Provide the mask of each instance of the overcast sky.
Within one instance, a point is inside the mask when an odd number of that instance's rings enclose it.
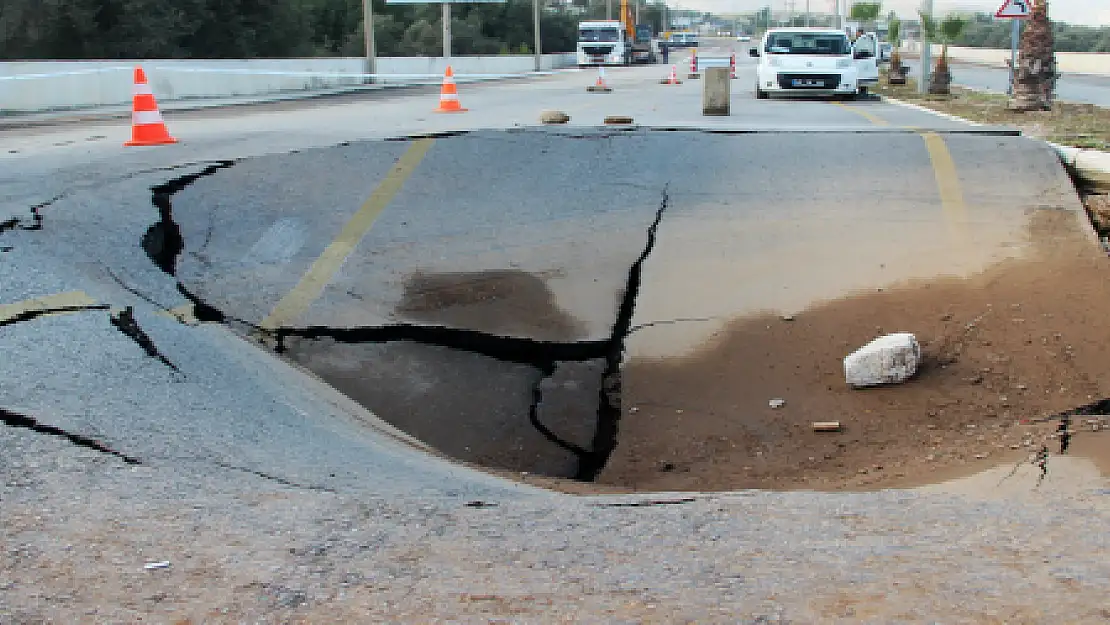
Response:
[[[1110,0],[1050,0],[1049,7],[1050,17],[1054,20],[1075,24],[1096,25],[1110,25]],[[775,10],[786,10],[788,0],[668,0],[669,6],[723,13],[753,11],[770,3]],[[953,10],[970,10],[993,12],[1001,5],[1003,0],[934,0],[934,10],[938,15]],[[892,9],[904,17],[916,16],[916,11],[921,5],[921,0],[883,0],[884,13]],[[809,0],[812,12],[832,12],[833,0]],[[805,11],[806,0],[794,0],[797,12]],[[844,0],[850,5],[853,0]]]

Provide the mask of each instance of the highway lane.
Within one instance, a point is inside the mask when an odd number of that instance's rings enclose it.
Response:
[[[49,316],[0,327],[2,406],[91,437],[144,461],[126,470],[102,454],[24,429],[0,428],[4,542],[20,545],[17,570],[3,559],[4,603],[29,619],[80,620],[92,604],[111,621],[224,611],[237,621],[275,618],[412,620],[488,615],[491,601],[507,614],[594,616],[700,621],[779,618],[819,621],[842,596],[828,587],[880,590],[887,599],[876,618],[957,614],[975,592],[921,594],[876,579],[934,579],[945,588],[1035,584],[1007,606],[1028,606],[1059,583],[1023,575],[1059,550],[1094,581],[1109,574],[1096,546],[1043,515],[1102,514],[1105,503],[1084,490],[1097,481],[1064,479],[1071,458],[1054,458],[1052,489],[1035,500],[1015,489],[1014,500],[974,504],[945,495],[760,493],[628,510],[596,506],[618,498],[571,498],[531,489],[436,458],[313,377],[238,338],[251,332],[237,323],[184,325],[161,312],[186,301],[139,247],[157,217],[150,187],[202,169],[199,160],[242,159],[175,194],[172,217],[186,239],[178,278],[227,312],[253,324],[280,317],[290,324],[435,323],[541,340],[570,341],[603,337],[667,186],[670,200],[643,276],[635,323],[745,312],[760,304],[789,310],[860,287],[938,271],[964,271],[984,258],[1021,252],[1020,228],[1036,209],[1079,215],[1066,178],[1045,147],[1019,137],[966,135],[957,123],[881,102],[769,102],[752,100],[750,64],[741,63],[730,119],[700,117],[700,82],[663,86],[661,66],[610,70],[611,94],[587,94],[593,72],[575,72],[526,82],[462,87],[463,115],[434,115],[435,91],[166,116],[180,145],[125,150],[126,124],[107,123],[5,132],[0,160],[0,207],[26,220],[29,206],[43,202],[44,229],[0,233],[0,304],[77,290],[98,304],[135,306],[137,320],[178,372],[149,357],[97,309]],[[538,376],[531,368],[431,347],[336,344],[290,346],[299,362],[350,394],[385,388],[385,419],[410,418],[409,426],[457,454],[504,431],[499,443],[530,445],[522,425]],[[1052,545],[1019,553],[1019,570],[996,571],[991,541],[973,542],[984,514],[1009,520],[997,541],[1040,535]],[[542,387],[547,402],[596,407],[597,390],[581,375],[558,378]],[[732,133],[596,130],[608,114],[628,114],[644,125],[701,126]],[[694,328],[677,342],[642,330],[629,345],[636,360],[662,344],[676,353],[706,338]],[[464,129],[484,131],[419,141],[365,143],[359,140]],[[545,107],[570,112],[573,127],[531,128]],[[929,539],[876,550],[873,538],[891,529]],[[1066,611],[1101,605],[1103,589],[1083,586]],[[544,470],[571,462],[566,454],[530,458],[518,456]],[[723,597],[713,585],[740,575],[760,584],[735,584]],[[835,546],[813,536],[814,523],[840,536]],[[172,560],[168,570],[142,571],[143,561]],[[940,548],[963,539],[969,560]],[[97,581],[76,585],[53,566]],[[996,608],[991,590],[981,592],[983,610]],[[469,281],[443,282],[450,272],[466,272]],[[860,516],[841,529],[844,509]],[[775,282],[796,287],[784,299]],[[573,427],[557,432],[581,443]]]
[[[1105,76],[1070,74],[1061,74],[1057,82],[1056,94],[1059,100],[1072,102],[1091,104],[1106,107],[1110,106],[1110,76]],[[950,65],[954,85],[1006,94],[1009,82],[1009,71],[1005,68],[996,68],[969,64],[958,63]],[[905,62],[911,69],[911,76],[919,76],[920,65],[917,60],[910,59]]]

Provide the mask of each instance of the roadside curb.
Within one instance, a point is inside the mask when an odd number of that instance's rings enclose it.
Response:
[[[1065,169],[1086,189],[1102,193],[1110,193],[1110,152],[1061,145],[1048,141],[1043,141],[1054,150]],[[886,96],[880,95],[883,101],[914,110],[931,114],[951,121],[955,121],[982,128],[984,124]]]
[[[401,91],[438,90],[439,82],[407,82],[360,85],[313,91],[300,91],[266,94],[238,99],[206,98],[167,100],[161,109],[164,114],[186,113],[211,110],[230,109],[247,106],[269,105],[318,100],[363,94],[378,94]],[[67,125],[75,123],[131,119],[132,113],[127,105],[74,108],[49,111],[21,112],[0,116],[0,131]],[[474,85],[548,77],[576,71],[573,67],[492,78],[462,78],[456,82],[460,84]]]

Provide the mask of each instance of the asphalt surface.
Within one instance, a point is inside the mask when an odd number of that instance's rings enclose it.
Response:
[[[554,446],[524,420],[539,387],[557,436],[585,447],[598,417],[599,372],[610,353],[591,350],[542,379],[535,364],[490,357],[506,337],[531,341],[528,357],[558,361],[534,344],[573,346],[609,340],[642,254],[636,297],[628,357],[680,353],[710,338],[708,326],[667,322],[743,314],[758,307],[791,310],[859,288],[939,272],[965,272],[1021,250],[1018,232],[1029,209],[1081,210],[1065,176],[1045,145],[882,102],[755,101],[751,61],[740,56],[730,118],[700,116],[701,83],[663,86],[664,66],[608,70],[609,94],[586,93],[593,71],[459,88],[465,114],[435,115],[435,90],[165,115],[179,145],[126,149],[127,123],[107,121],[0,131],[0,221],[20,220],[0,235],[0,304],[22,305],[43,295],[113,307],[67,311],[0,324],[0,407],[139,460],[136,466],[53,433],[0,425],[0,494],[7,551],[0,560],[0,620],[75,619],[94,604],[108,620],[205,614],[214,609],[236,619],[381,617],[418,620],[443,615],[775,621],[850,618],[861,597],[881,591],[890,601],[875,618],[983,617],[991,611],[1022,619],[1058,582],[1019,575],[1050,559],[1064,566],[1083,615],[1093,618],[1106,568],[1102,535],[1013,547],[1013,571],[984,555],[1070,515],[1106,516],[1105,496],[1089,488],[1056,491],[1048,520],[1018,500],[970,504],[952,494],[821,495],[810,493],[741,494],[628,511],[596,505],[658,497],[572,497],[496,477],[439,457],[440,453],[513,471],[565,475],[577,466],[575,454]],[[288,338],[288,363],[255,342],[255,326],[337,329],[394,323],[478,331],[480,350],[460,350],[381,335],[368,342]],[[150,190],[217,162],[231,165],[193,180],[172,196],[172,218],[186,243],[172,278],[153,264],[141,242],[166,243]],[[111,315],[128,305],[169,367],[111,324]],[[196,323],[178,284],[227,316],[224,323]],[[571,126],[534,128],[543,109],[566,110]],[[648,129],[597,128],[606,115],[629,115]],[[940,590],[926,600],[890,581],[913,578]],[[131,569],[161,558],[175,563],[161,578]],[[1027,592],[1007,604],[989,589],[1021,582]],[[378,138],[466,130],[464,135],[390,142]],[[983,518],[1008,519],[987,538],[973,539]],[[955,535],[971,555],[962,560],[944,550]],[[97,582],[72,584],[64,569]],[[32,206],[43,216],[42,229],[33,231]],[[391,422],[433,444],[429,450]],[[498,596],[496,609],[471,605]],[[864,593],[846,598],[829,585]]]
[[[1057,81],[1056,95],[1059,100],[1080,103],[1092,104],[1105,107],[1110,106],[1110,76],[1083,75],[1077,74],[1061,74]],[[951,65],[953,84],[981,90],[1006,93],[1009,85],[1009,69],[959,63]],[[920,62],[911,59],[904,62],[910,69],[910,76],[920,76]]]

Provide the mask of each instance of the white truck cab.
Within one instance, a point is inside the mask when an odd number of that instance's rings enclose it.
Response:
[[[577,46],[577,66],[582,67],[598,65],[629,65],[632,60],[632,42],[628,40],[623,23],[615,20],[606,20],[602,21],[584,21],[579,23],[579,29]]]
[[[764,35],[758,46],[750,49],[750,56],[759,58],[756,74],[755,96],[760,99],[766,99],[770,94],[808,96],[854,96],[865,95],[869,85],[878,82],[877,39],[874,34],[863,34],[853,44],[844,32],[836,29],[800,27],[770,29]]]

